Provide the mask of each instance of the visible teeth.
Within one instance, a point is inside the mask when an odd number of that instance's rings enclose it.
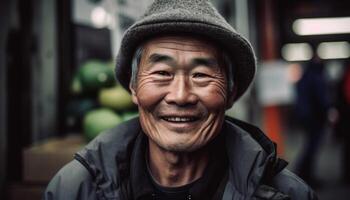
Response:
[[[187,122],[195,120],[193,119],[195,118],[185,117],[167,117],[163,119],[167,120],[165,121],[178,122]]]

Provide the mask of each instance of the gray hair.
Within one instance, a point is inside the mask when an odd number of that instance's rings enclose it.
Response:
[[[133,87],[137,85],[137,78],[138,72],[143,50],[143,46],[139,46],[136,50],[133,57],[131,65],[132,65],[131,77],[130,81],[131,85],[131,87]],[[232,61],[231,60],[225,52],[223,52],[222,54],[223,61],[226,68],[225,67],[226,76],[227,80],[228,92],[232,92],[234,84],[233,69]]]
[[[141,60],[143,49],[143,47],[141,46],[137,48],[132,59],[132,64],[131,62],[132,67],[131,76],[130,82],[132,88],[133,87],[137,85],[137,78],[139,67],[140,62]]]

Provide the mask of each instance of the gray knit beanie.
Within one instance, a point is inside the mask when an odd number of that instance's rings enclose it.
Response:
[[[234,72],[234,83],[237,87],[236,100],[244,93],[254,78],[256,67],[254,52],[248,41],[235,31],[216,10],[208,0],[155,0],[145,13],[143,17],[126,30],[123,36],[120,49],[117,56],[116,65],[116,77],[123,87],[129,90],[129,84],[131,76],[131,64],[134,53],[137,47],[148,39],[161,35],[168,35],[185,34],[196,35],[207,38],[215,43],[226,52],[232,61],[234,69],[230,71]]]

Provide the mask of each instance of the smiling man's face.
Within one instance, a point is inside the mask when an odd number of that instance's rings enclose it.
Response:
[[[214,138],[220,132],[224,119],[225,108],[229,105],[229,100],[227,94],[227,82],[220,53],[218,49],[206,41],[197,39],[190,37],[160,37],[148,41],[143,47],[143,51],[138,71],[136,84],[131,87],[133,102],[138,105],[140,117],[140,122],[143,130],[150,140],[150,143],[168,151],[179,152],[189,152],[194,151],[204,146]]]

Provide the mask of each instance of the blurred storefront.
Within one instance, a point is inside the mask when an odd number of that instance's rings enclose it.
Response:
[[[100,132],[137,115],[137,108],[133,105],[127,92],[120,87],[114,78],[113,66],[123,32],[140,16],[152,0],[36,0],[19,1],[4,0],[0,5],[2,26],[0,40],[0,174],[1,196],[5,196],[9,199],[37,199],[52,176],[58,169],[72,158],[75,152]],[[297,96],[296,85],[303,75],[305,67],[316,54],[325,65],[325,73],[329,84],[330,102],[334,104],[336,100],[336,88],[346,68],[350,55],[350,22],[349,1],[308,0],[211,0],[227,21],[231,24],[251,42],[256,52],[258,61],[258,72],[255,82],[248,93],[239,100],[227,114],[253,123],[261,127],[278,145],[281,157],[290,158],[296,156],[289,140],[296,132],[300,132],[300,124],[294,110]],[[331,122],[336,120],[337,111],[331,108],[329,116]]]

